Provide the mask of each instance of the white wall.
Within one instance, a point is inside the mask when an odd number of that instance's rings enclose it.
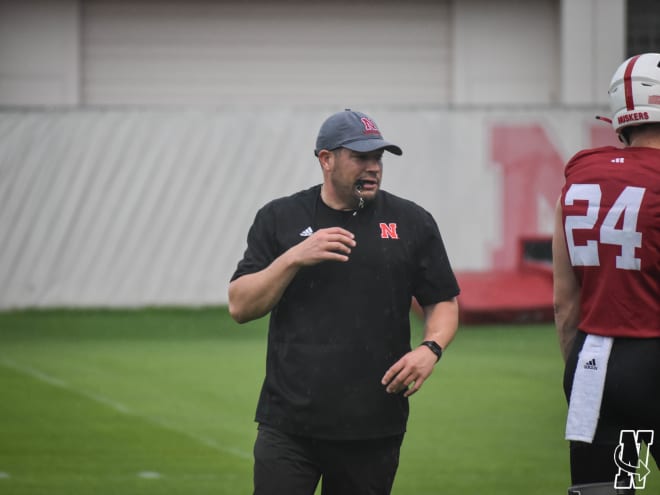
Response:
[[[559,75],[557,69],[559,61],[558,45],[558,30],[559,20],[556,0],[506,0],[500,1],[482,0],[454,1],[454,85],[453,102],[457,104],[481,105],[515,103],[520,104],[535,104],[556,103],[558,98]]]
[[[86,0],[84,4],[82,20],[83,74],[83,101],[87,104],[213,105],[324,104],[356,105],[373,104],[443,104],[449,101],[451,35],[448,0],[384,1],[352,1],[291,0],[286,2],[225,0],[221,2],[205,0],[174,1],[164,0],[134,0],[127,2],[104,0]]]
[[[258,207],[266,201],[321,181],[311,149],[320,123],[330,113],[349,105],[373,115],[387,138],[404,147],[404,157],[386,157],[384,188],[418,202],[436,216],[456,270],[510,268],[515,264],[517,239],[522,235],[550,233],[549,217],[564,161],[582,147],[614,141],[612,131],[592,118],[606,111],[603,104],[611,71],[620,63],[623,38],[622,0],[502,0],[457,0],[450,3],[417,0],[415,6],[388,0],[377,16],[367,0],[355,2],[356,16],[343,23],[327,2],[289,1],[286,20],[270,2],[259,4],[279,20],[268,33],[269,19],[252,13],[247,2],[151,0],[112,2],[105,0],[27,0],[20,2],[0,0],[0,105],[48,106],[27,111],[5,106],[0,115],[0,308],[23,306],[82,305],[209,304],[226,303],[226,283],[243,250],[247,229]],[[260,32],[290,47],[279,53],[275,45],[231,87],[221,66],[197,73],[189,58],[206,38],[211,46],[195,60],[221,55],[240,68],[240,58],[231,61],[231,40],[245,34],[243,48]],[[286,79],[286,69],[268,73],[269,94],[250,86],[262,62],[285,53],[295,70],[314,67],[308,85]],[[342,49],[322,53],[334,62],[323,64],[312,57],[327,45]],[[357,54],[369,60],[369,69],[358,73]],[[342,54],[350,50],[352,59],[347,68]],[[300,54],[310,65],[295,63]],[[437,31],[445,20],[451,28]],[[342,42],[331,46],[331,35]]]
[[[506,0],[494,2],[487,0],[454,1],[453,8],[454,44],[453,103],[471,105],[520,104],[602,105],[607,103],[607,86],[614,71],[623,60],[625,45],[625,0]]]
[[[117,2],[106,0],[0,0],[0,105],[145,104],[186,105],[267,104],[339,104],[454,105],[547,104],[591,105],[605,103],[602,87],[623,57],[625,0],[503,0],[417,1],[404,4],[390,0],[378,2],[344,2],[344,9],[337,9],[336,2],[306,1],[273,2],[141,0]]]
[[[561,85],[561,102],[567,104],[607,104],[607,88],[614,72],[624,59],[625,49],[625,0],[562,0],[560,21],[561,31],[561,52],[560,63]]]
[[[269,200],[321,182],[321,172],[312,151],[318,128],[326,116],[338,108],[292,109],[287,106],[257,112],[244,110],[194,111],[137,109],[10,112],[0,112],[0,272],[0,308],[31,306],[128,306],[162,304],[225,304],[227,283],[244,249],[247,231],[258,208]],[[561,186],[563,163],[580,148],[593,145],[594,126],[613,141],[613,130],[592,118],[603,109],[565,110],[530,109],[525,111],[443,110],[399,110],[382,107],[365,107],[387,138],[403,147],[403,157],[385,156],[383,188],[415,201],[433,214],[443,234],[452,263],[457,271],[514,267],[516,262],[516,242],[521,235],[550,234],[553,205]]]
[[[78,2],[74,0],[33,0],[21,1],[1,0],[0,5],[0,105],[71,105],[79,103],[79,54],[80,50],[79,37],[79,19]]]

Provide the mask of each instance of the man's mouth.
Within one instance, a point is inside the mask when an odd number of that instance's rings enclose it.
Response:
[[[356,186],[355,186],[358,191],[368,191],[377,189],[378,185],[378,181],[371,179],[361,179],[356,182]]]

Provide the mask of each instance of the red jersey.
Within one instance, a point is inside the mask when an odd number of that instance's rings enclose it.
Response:
[[[565,169],[566,183],[563,188],[561,197],[564,231],[570,260],[581,287],[580,329],[586,333],[615,337],[649,338],[660,337],[660,149],[632,147],[627,148],[603,147],[579,152],[568,163]]]

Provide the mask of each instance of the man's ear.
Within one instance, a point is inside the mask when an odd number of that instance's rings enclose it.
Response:
[[[318,156],[319,162],[321,166],[324,171],[330,171],[332,167],[333,153],[327,150],[320,150]]]

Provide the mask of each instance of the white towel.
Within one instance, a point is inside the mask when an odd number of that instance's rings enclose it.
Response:
[[[613,338],[594,335],[588,335],[580,352],[575,373],[569,404],[565,439],[570,440],[591,443],[595,434],[598,422],[604,387],[608,362],[613,342]]]

